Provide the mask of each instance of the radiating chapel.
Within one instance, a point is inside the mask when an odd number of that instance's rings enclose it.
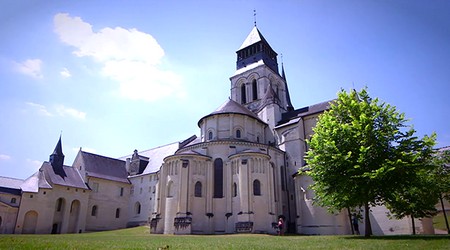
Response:
[[[308,188],[312,181],[306,174],[298,173],[299,168],[305,166],[304,156],[308,146],[306,140],[312,135],[318,116],[329,108],[329,100],[297,109],[292,105],[283,65],[278,65],[277,54],[255,25],[237,51],[236,71],[230,77],[230,96],[218,109],[198,119],[199,135],[155,148],[141,151],[135,150],[131,155],[115,158],[84,152],[81,148],[71,166],[65,166],[61,138],[49,158],[35,174],[24,181],[0,176],[0,233],[77,233],[115,229],[141,225],[149,225],[151,233],[164,234],[190,234],[275,233],[278,219],[283,217],[287,231],[300,234],[348,234],[352,232],[347,211],[333,215],[327,213],[325,209],[313,205],[314,192]],[[386,208],[376,207],[370,212],[374,234],[394,234],[411,233],[410,220],[390,220],[386,215]],[[425,223],[416,223],[419,231],[432,232],[432,227]]]

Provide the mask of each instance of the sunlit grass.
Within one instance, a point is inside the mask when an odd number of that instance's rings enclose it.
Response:
[[[447,231],[447,227],[445,223],[445,220],[443,212],[439,212],[436,216],[433,217],[433,224],[434,228]],[[450,224],[450,212],[447,211],[446,213],[447,217],[447,221],[448,219]]]
[[[0,249],[156,249],[167,246],[171,249],[403,249],[450,249],[450,237],[446,235],[437,236],[395,236],[373,237],[368,239],[358,236],[303,236],[297,235],[277,236],[258,234],[212,235],[188,235],[184,236],[166,235],[149,235],[149,227],[137,227],[128,229],[93,233],[56,235],[0,235]]]

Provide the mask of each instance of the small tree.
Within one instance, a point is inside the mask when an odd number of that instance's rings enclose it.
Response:
[[[407,120],[394,107],[371,98],[365,89],[359,92],[354,90],[348,93],[342,90],[338,94],[338,99],[332,103],[329,110],[320,115],[309,144],[310,149],[307,154],[306,161],[310,170],[309,174],[314,181],[312,187],[316,195],[315,200],[318,205],[326,207],[331,212],[337,212],[349,207],[364,207],[365,217],[365,237],[371,236],[372,232],[369,216],[370,206],[385,204],[385,194],[397,188],[400,183],[410,181],[407,175],[398,176],[403,173],[410,174],[409,168],[413,169],[412,163],[421,158],[414,153],[426,150],[434,141],[434,135],[425,141],[413,137],[414,130],[406,125]]]

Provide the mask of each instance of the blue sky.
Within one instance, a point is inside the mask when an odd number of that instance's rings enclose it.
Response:
[[[236,51],[254,26],[253,9],[257,12],[257,26],[276,52],[282,55],[293,104],[297,108],[335,98],[340,89],[362,88],[367,85],[370,95],[395,106],[410,119],[419,136],[435,131],[438,135],[437,147],[450,145],[450,116],[449,112],[450,74],[450,1],[383,1],[320,1],[23,1],[7,0],[0,3],[0,175],[25,179],[36,171],[52,152],[62,131],[63,149],[66,156],[65,164],[70,166],[79,149],[112,157],[120,157],[132,153],[134,149],[143,150],[178,141],[198,133],[197,120],[213,111],[229,97],[230,77],[235,71]]]

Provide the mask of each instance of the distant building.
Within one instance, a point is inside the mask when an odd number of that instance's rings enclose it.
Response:
[[[283,64],[280,73],[276,53],[255,25],[237,52],[236,72],[230,77],[231,85],[230,98],[214,111],[202,117],[198,122],[201,134],[178,142],[139,152],[135,150],[132,155],[116,159],[80,151],[71,166],[64,166],[61,137],[48,162],[44,162],[40,170],[24,181],[10,178],[0,178],[0,233],[76,233],[115,229],[138,225],[149,224],[152,233],[181,234],[275,233],[278,219],[283,218],[288,231],[301,234],[348,234],[352,233],[349,215],[346,211],[336,215],[330,215],[322,208],[313,205],[314,192],[308,188],[312,181],[307,175],[298,174],[298,168],[305,166],[305,153],[308,148],[306,141],[312,134],[318,116],[329,108],[329,101],[295,109],[291,102]],[[372,208],[371,218],[374,234],[399,234],[411,232],[410,220],[388,220],[385,207]],[[364,229],[361,221],[360,229]]]

